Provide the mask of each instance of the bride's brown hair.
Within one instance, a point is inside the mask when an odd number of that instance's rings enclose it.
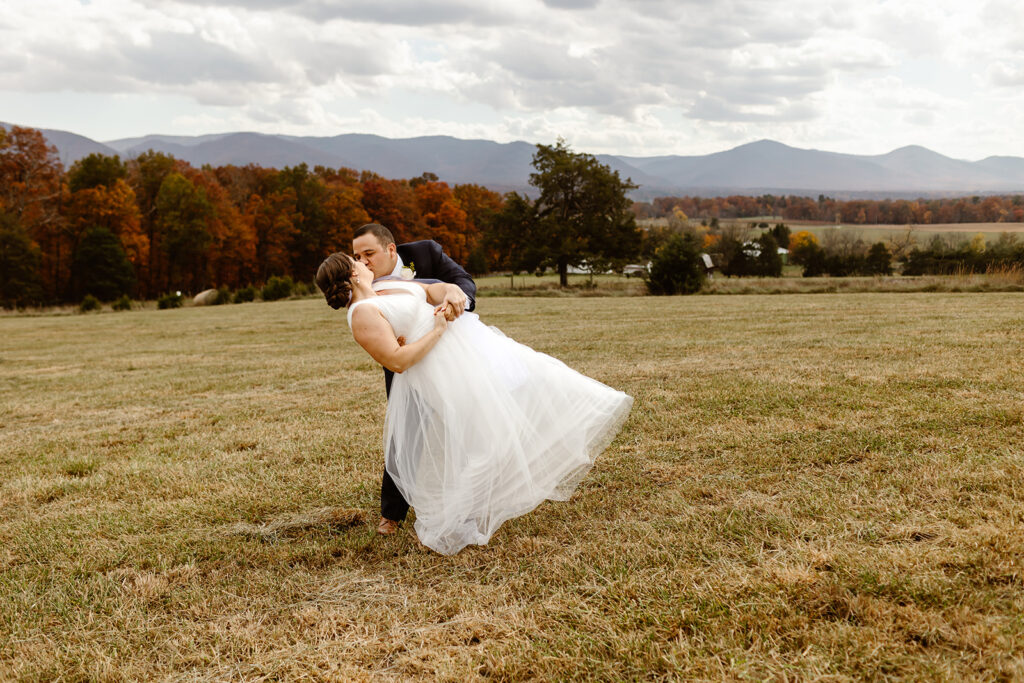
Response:
[[[344,253],[337,252],[328,256],[319,267],[315,279],[317,286],[323,293],[328,304],[336,310],[347,306],[351,298],[352,259]]]

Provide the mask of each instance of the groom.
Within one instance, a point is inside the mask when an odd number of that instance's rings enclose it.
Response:
[[[356,260],[361,261],[372,271],[376,282],[382,278],[402,277],[403,268],[410,268],[416,280],[440,281],[455,284],[458,288],[446,295],[441,305],[445,307],[445,315],[451,321],[466,310],[473,311],[475,303],[476,286],[470,275],[443,252],[441,245],[432,240],[426,240],[397,245],[391,231],[378,223],[369,223],[355,230],[353,241],[353,255]],[[383,535],[393,535],[408,512],[409,506],[385,468],[381,490],[381,518],[377,531]],[[390,394],[393,372],[384,369],[386,393]]]

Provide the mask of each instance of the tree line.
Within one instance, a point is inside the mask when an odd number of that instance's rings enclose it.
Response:
[[[1024,267],[1024,242],[1016,233],[1004,232],[990,242],[981,232],[972,236],[934,235],[923,245],[918,243],[913,229],[870,244],[854,229],[827,229],[819,236],[807,230],[794,232],[783,222],[771,227],[765,222],[740,222],[722,223],[716,218],[701,224],[694,224],[679,209],[662,225],[648,227],[643,244],[651,250],[648,285],[651,292],[657,294],[692,293],[700,289],[707,274],[707,257],[715,270],[725,276],[780,277],[785,263],[801,267],[803,277],[886,276],[898,271],[902,276],[941,275],[1011,271],[1020,272]]]
[[[583,267],[595,272],[620,269],[629,262],[650,262],[680,231],[692,229],[690,216],[704,219],[685,249],[710,254],[726,275],[775,275],[781,268],[777,247],[789,247],[792,262],[805,264],[805,274],[852,274],[885,272],[882,263],[903,259],[905,274],[983,267],[1017,257],[1019,246],[1008,237],[986,253],[982,245],[931,245],[912,256],[911,244],[844,244],[845,236],[815,247],[795,243],[783,224],[754,236],[750,226],[719,224],[719,218],[780,214],[812,219],[854,209],[868,221],[900,223],[898,216],[953,222],[943,211],[952,206],[959,216],[1021,220],[1021,197],[993,197],[952,200],[852,202],[792,197],[660,198],[649,204],[631,203],[627,194],[637,186],[590,155],[572,152],[561,139],[554,145],[537,145],[530,182],[534,197],[512,191],[503,195],[476,184],[448,185],[429,172],[412,179],[388,179],[368,171],[325,167],[195,166],[166,154],[150,151],[128,160],[97,154],[86,156],[65,169],[39,130],[17,127],[0,131],[0,306],[8,307],[81,301],[88,295],[106,301],[126,298],[157,299],[177,291],[193,293],[212,288],[251,291],[282,280],[309,283],[322,259],[334,251],[348,251],[353,229],[372,220],[388,226],[400,242],[432,238],[476,276],[490,271],[557,272],[564,287],[570,267]],[[668,216],[667,224],[637,227],[637,217]]]
[[[260,285],[275,277],[309,282],[323,258],[335,251],[349,251],[353,229],[372,220],[386,225],[399,241],[436,239],[450,256],[476,275],[495,269],[542,272],[550,267],[561,275],[563,284],[570,266],[619,267],[638,254],[640,237],[626,194],[633,186],[588,155],[574,153],[563,143],[537,146],[531,182],[540,193],[536,200],[514,192],[503,195],[476,184],[449,185],[430,173],[411,179],[388,179],[368,171],[299,166],[276,169],[251,165],[196,168],[185,161],[151,150],[129,160],[92,153],[64,169],[55,150],[38,130],[16,127],[0,131],[0,304],[6,307],[77,301],[88,295],[108,302],[126,296],[151,300],[179,290],[192,294],[209,288],[234,289]]]
[[[767,194],[759,196],[698,197],[659,197],[650,202],[636,202],[632,208],[638,219],[668,217],[679,211],[692,218],[707,220],[714,218],[721,220],[770,216],[792,221],[809,221],[838,222],[850,225],[915,224],[919,225],[988,222],[1024,222],[1024,195],[999,195],[907,200],[901,199],[870,199],[840,200],[822,195],[815,199],[803,196],[778,196]]]
[[[97,154],[86,156],[64,171],[54,147],[48,146],[40,131],[18,127],[0,133],[0,258],[5,302],[30,303],[76,301],[89,293],[107,301],[125,293],[148,300],[175,289],[194,293],[212,287],[238,287],[263,283],[273,276],[310,281],[318,265],[330,252],[350,249],[353,229],[374,219],[389,226],[399,240],[437,239],[456,260],[468,262],[478,248],[480,229],[504,203],[499,194],[477,185],[458,185],[453,188],[429,174],[410,180],[390,180],[368,172],[301,165],[280,169],[246,166],[196,167],[160,152],[148,151],[131,160]]]

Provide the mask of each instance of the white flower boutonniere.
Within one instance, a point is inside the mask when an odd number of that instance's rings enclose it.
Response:
[[[415,278],[414,263],[410,261],[409,265],[403,266],[400,272],[400,277],[404,280],[411,280]]]

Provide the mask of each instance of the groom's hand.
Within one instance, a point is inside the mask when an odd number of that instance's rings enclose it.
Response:
[[[468,302],[468,298],[464,291],[456,285],[450,284],[445,290],[445,295],[438,307],[438,311],[443,308],[445,312],[445,317],[450,321],[452,321],[463,313]]]

